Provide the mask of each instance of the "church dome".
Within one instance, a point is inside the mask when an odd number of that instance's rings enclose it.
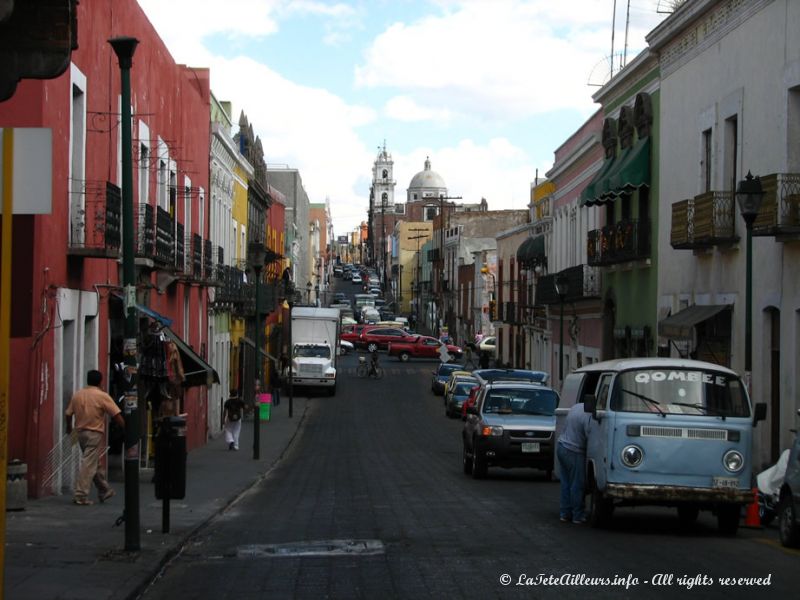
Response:
[[[431,170],[431,165],[430,160],[426,158],[424,170],[414,175],[409,185],[409,190],[439,190],[446,191],[446,185],[442,177],[436,172]]]

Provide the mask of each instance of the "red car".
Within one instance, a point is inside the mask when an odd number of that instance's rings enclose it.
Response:
[[[472,388],[468,397],[464,402],[462,406],[461,411],[462,420],[466,420],[467,412],[468,407],[474,406],[477,398],[477,394],[480,389],[480,385],[477,385]]]
[[[376,349],[386,349],[390,343],[407,342],[412,342],[416,339],[416,335],[410,335],[401,329],[393,327],[388,327],[374,326],[363,331],[354,345],[361,348],[366,348],[370,353]]]
[[[375,325],[361,324],[356,324],[343,328],[340,338],[343,340],[351,342],[354,346],[358,346],[359,337],[363,331],[377,327]]]

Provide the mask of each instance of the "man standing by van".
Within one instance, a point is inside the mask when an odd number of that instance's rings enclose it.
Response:
[[[591,414],[584,412],[584,403],[577,403],[568,412],[564,429],[558,440],[556,452],[559,466],[560,484],[560,522],[570,522],[580,524],[586,521],[584,506],[584,494],[586,450]]]

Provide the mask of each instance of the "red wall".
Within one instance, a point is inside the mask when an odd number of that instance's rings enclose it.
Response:
[[[61,419],[60,400],[52,396],[56,372],[53,331],[59,325],[55,289],[68,288],[98,292],[99,316],[98,364],[107,381],[109,336],[108,301],[110,286],[119,285],[119,267],[115,259],[67,257],[69,222],[68,184],[70,155],[71,74],[69,70],[54,81],[23,80],[12,98],[0,104],[0,127],[51,127],[53,134],[53,187],[52,214],[34,217],[30,252],[17,252],[13,260],[13,274],[32,271],[31,283],[12,294],[26,293],[33,299],[33,311],[17,309],[11,318],[22,316],[29,321],[26,333],[12,339],[9,456],[28,462],[30,487],[35,496],[41,493],[41,476],[44,459],[54,446],[54,419]],[[209,201],[210,105],[209,74],[206,69],[193,70],[176,64],[135,0],[91,1],[78,4],[78,50],[73,53],[72,62],[86,78],[86,197],[108,180],[119,185],[117,170],[119,129],[116,125],[120,88],[119,64],[107,40],[118,35],[139,38],[131,72],[132,103],[134,112],[134,203],[138,202],[137,152],[139,119],[149,125],[151,153],[156,154],[158,135],[170,145],[170,157],[177,162],[178,185],[182,189],[184,173],[190,177],[193,188],[204,188],[206,207]],[[195,285],[190,288],[190,328],[184,338],[200,355],[207,344],[206,289]],[[190,448],[205,442],[206,420],[206,388],[191,388],[186,395],[185,407],[191,416],[186,437]],[[150,307],[175,320],[173,328],[182,337],[184,284],[177,283],[165,295],[150,294]],[[207,208],[199,206],[195,195],[191,229],[207,239],[209,221]],[[155,203],[156,173],[150,170],[150,203]],[[178,193],[178,220],[183,221],[183,194]],[[200,209],[205,211],[205,231],[198,231]],[[24,235],[24,230],[19,227],[15,217],[15,235]],[[198,328],[198,315],[202,315],[202,325]]]

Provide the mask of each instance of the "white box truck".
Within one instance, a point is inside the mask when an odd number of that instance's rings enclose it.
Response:
[[[335,308],[295,307],[291,311],[292,379],[294,386],[322,387],[327,389],[329,395],[333,396],[336,390],[337,360],[339,352],[340,328],[340,311]]]

